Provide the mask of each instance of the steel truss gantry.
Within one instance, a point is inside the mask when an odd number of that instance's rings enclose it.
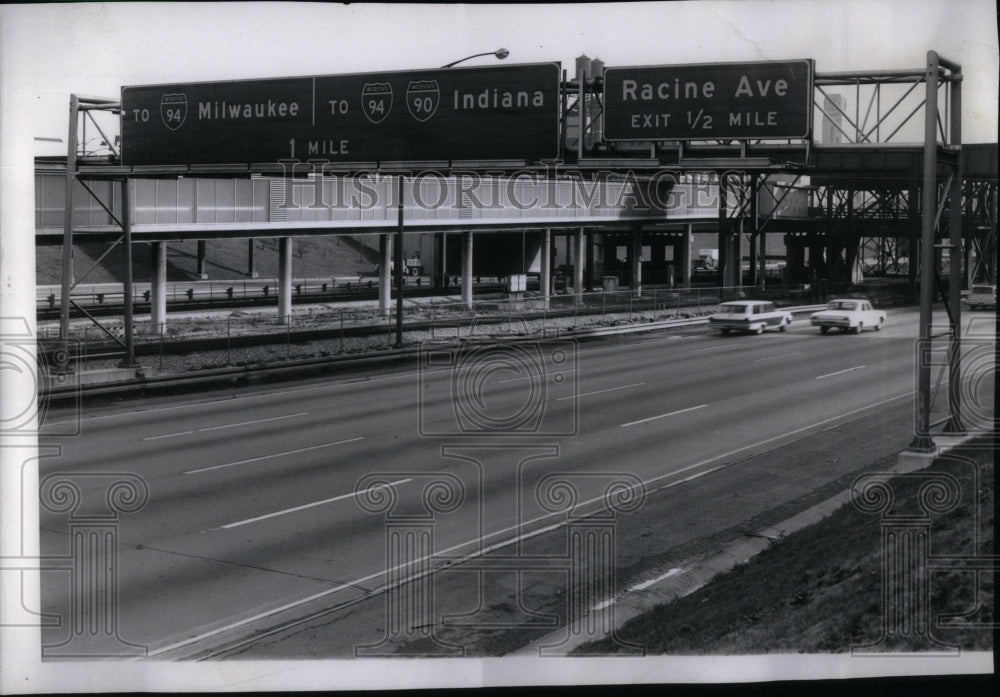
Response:
[[[80,128],[88,121],[97,129],[115,158],[119,157],[114,140],[108,137],[93,116],[93,112],[103,112],[119,115],[121,109],[120,102],[116,100],[72,94],[70,98],[65,192],[64,230],[63,234],[59,340],[62,346],[57,368],[64,372],[71,369],[69,345],[69,311],[72,304],[125,350],[120,367],[133,368],[139,365],[135,362],[133,332],[133,303],[131,217],[129,176],[104,176],[97,172],[86,174],[80,171]],[[124,247],[123,281],[124,329],[122,339],[110,331],[84,309],[71,300],[71,291],[120,244]],[[74,210],[77,182],[96,201],[114,223],[120,227],[121,234],[94,263],[89,269],[77,278],[73,270],[73,244]],[[120,194],[118,207],[114,201],[105,201],[87,182],[96,180],[110,180],[118,183]]]
[[[963,217],[965,221],[967,243],[964,249],[968,283],[986,283],[992,285],[997,285],[997,181],[982,181],[966,180],[963,187]]]

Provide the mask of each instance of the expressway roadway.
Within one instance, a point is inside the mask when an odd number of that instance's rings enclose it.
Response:
[[[834,429],[876,428],[878,446],[826,475],[816,468],[789,468],[781,491],[760,496],[760,511],[903,448],[910,440],[917,313],[896,309],[881,332],[821,335],[800,318],[783,333],[725,337],[697,330],[585,342],[557,341],[487,359],[464,354],[462,365],[483,368],[463,374],[468,400],[452,400],[454,353],[430,351],[426,364],[371,370],[354,375],[111,405],[84,412],[78,437],[41,439],[58,446],[61,454],[40,460],[41,480],[51,475],[74,477],[86,501],[102,501],[110,479],[92,473],[136,473],[148,486],[149,500],[140,511],[119,516],[117,628],[122,640],[147,647],[151,658],[194,657],[319,611],[327,639],[301,635],[291,656],[352,656],[355,645],[376,644],[385,637],[385,586],[413,571],[394,567],[387,545],[388,533],[406,526],[433,530],[408,557],[431,565],[426,556],[526,553],[532,535],[560,530],[574,500],[573,517],[605,512],[602,494],[614,480],[647,493],[644,506],[663,506],[662,526],[681,541],[735,525],[711,500],[686,507],[694,482],[711,481],[722,488],[737,480],[742,462],[796,442],[806,442]],[[484,591],[473,572],[435,587],[439,606],[474,615]],[[68,554],[68,516],[41,509],[43,554]],[[69,573],[43,571],[43,611],[62,614],[68,610]],[[43,630],[43,644],[58,644],[71,635],[67,624]],[[46,430],[72,419],[72,414],[52,413]],[[731,516],[750,517],[754,510],[739,509]],[[633,543],[622,532],[620,550]]]

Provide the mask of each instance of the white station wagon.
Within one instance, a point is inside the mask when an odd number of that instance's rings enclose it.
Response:
[[[869,327],[879,331],[886,318],[886,312],[879,310],[875,310],[867,299],[832,299],[825,309],[811,315],[811,325],[820,327],[820,332],[824,334],[831,328],[858,333],[865,327]]]
[[[746,300],[720,303],[719,312],[710,316],[709,321],[711,326],[717,329],[724,335],[732,331],[753,332],[760,335],[766,329],[777,329],[783,332],[792,320],[792,314],[786,311],[776,309],[772,302],[760,300]]]

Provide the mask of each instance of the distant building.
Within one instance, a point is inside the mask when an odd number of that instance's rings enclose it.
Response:
[[[846,111],[846,99],[845,95],[833,94],[826,97],[824,101],[823,111],[825,112],[822,122],[821,144],[832,144],[844,142],[843,129],[843,116],[838,109]]]

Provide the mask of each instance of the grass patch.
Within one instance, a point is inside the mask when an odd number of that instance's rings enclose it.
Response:
[[[880,514],[865,513],[849,503],[824,520],[783,538],[751,560],[722,575],[694,593],[654,609],[627,622],[617,633],[624,641],[644,645],[648,654],[661,655],[791,653],[846,653],[854,646],[876,642],[883,634],[883,530],[892,524]],[[954,509],[928,517],[931,566],[936,555],[992,555],[994,467],[992,451],[985,447],[963,453],[971,462],[950,457],[939,458],[930,469],[891,480],[895,498],[890,513],[913,514],[920,512],[918,498],[927,474],[944,475],[958,483],[959,499]],[[930,630],[935,640],[967,650],[991,650],[993,630],[982,626],[994,621],[992,572],[946,571],[930,569],[929,574]],[[922,636],[913,631],[902,633],[882,648],[894,651],[926,651],[932,648]],[[609,639],[581,646],[575,653],[616,653],[616,645]]]

